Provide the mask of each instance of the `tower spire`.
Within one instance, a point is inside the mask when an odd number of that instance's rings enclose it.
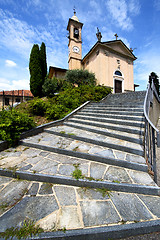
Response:
[[[74,5],[73,12],[74,10],[74,15],[76,15],[76,7]]]

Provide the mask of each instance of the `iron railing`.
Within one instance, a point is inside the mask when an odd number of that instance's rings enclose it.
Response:
[[[156,144],[158,148],[159,146],[160,148],[160,138],[159,131],[154,125],[149,118],[149,111],[151,106],[152,108],[153,104],[153,97],[155,96],[158,102],[160,103],[160,99],[158,95],[154,84],[152,79],[152,83],[150,84],[148,84],[147,90],[144,103],[144,112],[145,122],[144,141],[144,148],[145,158],[148,165],[149,172],[154,176],[154,180],[157,184],[157,176],[156,157]]]

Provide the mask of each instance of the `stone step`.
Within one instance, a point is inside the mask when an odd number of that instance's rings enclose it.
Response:
[[[63,155],[64,154],[53,153],[44,149],[30,147],[25,149],[23,145],[15,149],[10,150],[10,156],[5,155],[5,151],[3,157],[3,164],[0,170],[0,175],[2,176],[13,177],[32,181],[36,181],[52,183],[57,184],[64,184],[74,186],[84,187],[99,188],[104,188],[116,191],[149,194],[158,195],[159,189],[147,172],[143,172],[138,170],[134,170],[122,167],[119,167],[102,163],[95,162],[80,158]],[[82,174],[77,180],[72,176],[76,169],[80,170]],[[15,168],[15,171],[11,170]]]
[[[142,136],[141,136],[134,134],[130,134],[123,132],[123,136],[121,132],[113,130],[109,130],[111,131],[104,129],[106,130],[101,129],[98,127],[91,127],[93,126],[86,127],[85,124],[75,124],[67,122],[66,121],[62,127],[61,125],[61,129],[62,133],[63,131],[70,135],[71,131],[74,135],[75,131],[74,129],[77,129],[78,131],[78,133],[80,133],[80,129],[85,130],[83,131],[89,132],[96,133],[103,136],[107,136],[115,138],[124,140],[130,142],[136,143],[142,145],[143,145],[143,140]],[[65,127],[64,129],[64,125],[69,127],[69,129]],[[77,135],[77,130],[76,133]]]
[[[121,126],[117,126],[116,124],[112,124],[106,123],[108,124],[102,123],[97,123],[97,121],[93,122],[95,121],[81,120],[82,119],[77,120],[76,118],[72,118],[71,120],[71,118],[66,122],[71,123],[69,122],[74,123],[83,124],[91,126],[100,127],[100,128],[116,130],[122,132],[124,132],[134,134],[143,135],[144,131],[141,129],[137,128],[137,130],[134,126],[134,130],[132,127],[128,126],[127,127]]]
[[[96,121],[98,124],[98,122],[109,123],[119,125],[131,126],[136,127],[144,128],[144,123],[140,122],[139,124],[139,122],[135,122],[127,120],[125,121],[115,120],[108,118],[109,119],[97,117],[90,117],[82,116],[78,114],[76,114],[76,116],[75,114],[73,118],[70,119],[79,119],[92,121]]]
[[[140,121],[140,122],[144,121],[144,117],[143,116],[139,117],[141,116],[134,116],[120,115],[117,113],[118,114],[114,114],[96,113],[97,112],[91,113],[86,112],[82,111],[84,112],[78,112],[78,114],[76,115],[81,116],[90,116],[97,117],[106,118],[115,119],[126,120],[130,120],[138,122]],[[75,114],[74,116],[76,116]]]
[[[85,113],[83,114],[88,113],[101,113],[111,115],[113,114],[122,115],[138,116],[143,116],[143,111],[129,111],[131,112],[127,111],[120,111],[116,110],[118,111],[110,110],[100,110],[88,109],[88,110],[84,108],[85,109],[83,109],[78,113]]]
[[[0,225],[1,232],[5,232],[7,228],[14,228],[21,225],[24,220],[26,220],[26,216],[39,226],[45,230],[37,236],[26,237],[31,240],[37,239],[70,240],[92,239],[96,240],[117,239],[117,237],[127,237],[135,235],[140,235],[145,233],[158,232],[160,223],[159,216],[159,197],[157,196],[147,195],[135,193],[128,193],[112,191],[98,188],[81,187],[56,184],[37,181],[18,181],[9,177],[1,177],[0,187],[3,198],[1,198],[1,203],[3,200],[7,207],[1,208]],[[30,177],[34,177],[33,173]]]
[[[103,137],[98,135],[94,133],[90,134],[91,135],[87,134],[86,133],[84,138],[84,132],[81,130],[83,133],[79,134],[79,136],[75,135],[62,133],[63,131],[62,132],[58,132],[53,130],[55,128],[50,128],[52,129],[46,129],[45,132],[50,134],[62,137],[76,140],[81,141],[87,143],[89,143],[100,146],[118,150],[125,152],[131,153],[142,156],[145,154],[139,144],[131,143],[132,142],[126,144],[129,146],[125,146],[126,142],[126,141],[112,137]],[[79,131],[80,133],[80,130]]]
[[[134,107],[139,105],[143,106],[144,104],[144,100],[140,101],[142,100],[136,100],[134,101],[133,99],[129,100],[128,99],[120,100],[117,98],[117,100],[115,100],[107,99],[106,103],[105,101],[98,102],[98,104],[105,105],[117,105],[117,106],[121,105],[128,106],[132,106]],[[96,105],[97,102],[94,102],[91,104]]]
[[[106,180],[106,181],[102,179],[95,179],[92,177],[88,177],[82,176],[82,179],[75,179],[72,177],[67,177],[63,176],[38,173],[33,173],[22,171],[17,170],[13,175],[13,172],[9,170],[1,169],[0,168],[0,172],[1,176],[5,176],[15,178],[19,177],[19,179],[27,180],[32,181],[44,182],[50,183],[73,186],[91,188],[105,189],[109,191],[115,191],[129,193],[135,193],[147,195],[152,195],[159,196],[160,194],[160,189],[154,182],[147,173],[145,174],[141,174],[144,178],[146,180],[151,184],[149,185],[133,184],[129,178],[129,174],[125,175],[124,168],[121,173],[121,171],[116,169],[110,169],[108,170],[109,174],[115,171],[115,172],[120,175],[117,177],[121,177],[123,173],[124,175],[122,178],[126,181],[125,177],[129,179],[130,183],[121,183],[117,180],[112,181],[110,182]],[[137,171],[134,176],[138,176],[139,172]],[[106,172],[106,176],[107,178],[107,174]]]
[[[102,142],[103,146],[97,141],[80,137],[69,135],[66,137],[59,136],[58,133],[53,135],[44,132],[44,133],[39,134],[34,137],[30,137],[22,141],[23,144],[29,147],[34,147],[42,149],[46,149],[47,151],[51,151],[56,153],[63,154],[70,156],[78,157],[94,161],[101,161],[108,164],[114,165],[121,166],[129,168],[130,165],[136,167],[133,163],[137,163],[141,165],[144,164],[145,166],[139,166],[136,169],[140,170],[140,168],[146,168],[146,161],[143,157],[143,151],[141,145],[134,144],[140,148],[131,148],[130,143],[128,144],[121,140],[122,141],[121,145],[109,143]],[[123,146],[122,144],[126,144],[128,146]],[[109,148],[113,146],[115,148]],[[133,142],[132,145],[133,147]]]
[[[144,100],[146,93],[147,92],[142,93],[138,92],[131,93],[132,92],[128,93],[124,93],[112,94],[108,96],[107,97],[107,98],[102,101],[109,101],[107,100],[112,101],[110,100],[116,101],[114,100],[120,101],[129,100],[127,101],[135,100],[133,101],[139,100],[137,101]]]
[[[90,104],[87,104],[89,105],[84,108],[86,110],[105,110],[120,111],[128,111],[133,112],[137,111],[135,112],[139,111],[141,112],[145,111],[143,109],[143,107],[135,107],[135,109],[132,105],[132,107],[117,106],[113,105],[115,106],[108,106],[110,105],[104,106],[96,105],[94,106]]]
[[[91,132],[99,134],[106,136],[114,137],[120,139],[125,140],[129,142],[134,142],[142,145],[143,143],[143,136],[141,135],[130,133],[120,131],[111,129],[102,128],[90,125],[88,126],[82,123],[75,123],[67,121],[60,127],[67,126],[70,128],[80,129],[84,130],[88,132]],[[67,132],[68,133],[69,133],[68,129]],[[72,130],[73,132],[74,134],[74,130]]]

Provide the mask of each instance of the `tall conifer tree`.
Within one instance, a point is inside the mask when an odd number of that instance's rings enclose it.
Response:
[[[42,75],[41,63],[39,47],[38,44],[34,44],[31,51],[30,58],[29,66],[30,74],[30,89],[34,97],[41,97],[42,95],[42,86],[43,82]]]
[[[47,74],[47,68],[46,53],[46,47],[43,41],[40,48],[40,52],[41,66],[42,74],[43,84],[45,79],[45,78]]]

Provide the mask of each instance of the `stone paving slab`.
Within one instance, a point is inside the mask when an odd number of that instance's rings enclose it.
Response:
[[[0,168],[7,169],[13,171],[13,172],[19,170],[24,172],[35,173],[47,174],[51,176],[57,176],[72,177],[73,172],[75,169],[75,163],[79,168],[85,177],[90,177],[95,180],[97,179],[109,182],[127,183],[132,184],[137,184],[147,186],[157,186],[147,172],[142,172],[125,168],[114,166],[107,164],[100,163],[78,158],[55,153],[51,153],[46,151],[40,150],[33,148],[28,148],[23,146],[19,146],[16,148],[11,148],[6,151],[0,152]],[[101,153],[108,154],[112,154],[105,151]],[[96,151],[100,148],[96,149]]]
[[[0,186],[2,186],[0,193],[0,207],[1,211],[0,216],[0,227],[1,231],[5,231],[9,227],[20,226],[26,218],[34,220],[38,224],[46,231],[51,231],[54,229],[61,229],[65,227],[67,229],[84,229],[90,227],[107,226],[115,224],[121,224],[139,222],[152,221],[160,219],[160,198],[155,196],[148,196],[140,194],[123,193],[119,192],[100,191],[99,189],[95,189],[75,187],[70,186],[36,182],[21,181],[5,177],[1,177]],[[7,199],[13,199],[16,197],[18,200],[13,204]],[[13,183],[16,187],[13,192]],[[4,203],[10,203],[7,205]]]

